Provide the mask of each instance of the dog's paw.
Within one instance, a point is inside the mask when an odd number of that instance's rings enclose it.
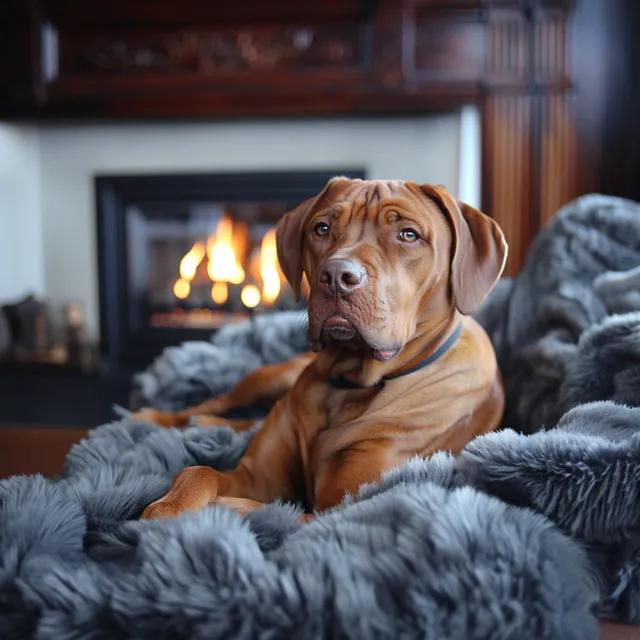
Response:
[[[129,421],[134,422],[149,422],[159,426],[168,427],[179,426],[174,414],[163,412],[155,409],[147,408],[131,414],[128,418]]]

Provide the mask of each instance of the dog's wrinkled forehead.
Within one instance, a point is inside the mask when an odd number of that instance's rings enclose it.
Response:
[[[331,180],[313,207],[314,211],[322,210],[340,205],[352,207],[352,213],[363,212],[378,205],[386,200],[402,199],[408,202],[416,202],[420,200],[421,194],[415,185],[398,180],[371,180],[351,179],[343,177],[336,177]]]

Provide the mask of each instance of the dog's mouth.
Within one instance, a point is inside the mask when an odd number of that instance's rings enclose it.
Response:
[[[347,319],[338,315],[334,315],[326,320],[322,328],[322,337],[332,341],[343,342],[348,342],[356,340],[361,340],[361,337],[353,324]]]
[[[391,359],[398,354],[401,348],[383,349],[374,347],[368,344],[361,334],[351,321],[343,316],[334,314],[325,321],[322,327],[320,341],[321,345],[325,346],[329,343],[341,343],[342,345],[356,349],[360,349],[364,348],[370,351],[374,359],[381,361],[386,361]]]

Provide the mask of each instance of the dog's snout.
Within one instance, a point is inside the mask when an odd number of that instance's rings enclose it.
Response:
[[[362,286],[366,278],[366,273],[363,266],[352,260],[330,259],[322,266],[319,272],[319,282],[324,289],[330,294],[341,293],[349,293]]]

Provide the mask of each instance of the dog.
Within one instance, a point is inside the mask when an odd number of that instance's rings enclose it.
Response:
[[[442,450],[456,454],[472,439],[497,427],[504,411],[504,392],[492,343],[472,316],[500,277],[507,258],[507,243],[498,225],[488,216],[454,198],[444,187],[397,181],[365,181],[336,177],[318,194],[284,215],[276,230],[278,260],[295,296],[299,297],[303,276],[308,281],[308,337],[311,350],[288,362],[254,370],[228,394],[174,415],[147,409],[133,416],[167,426],[186,425],[193,416],[202,424],[230,424],[238,430],[250,428],[252,421],[230,421],[218,415],[245,405],[275,402],[236,470],[223,473],[204,466],[189,467],[177,474],[168,493],[145,508],[141,518],[167,518],[210,505],[224,505],[245,514],[278,498],[306,505],[302,521],[340,504],[347,494],[357,495],[360,485],[380,480],[382,474],[417,456],[427,457]]]

